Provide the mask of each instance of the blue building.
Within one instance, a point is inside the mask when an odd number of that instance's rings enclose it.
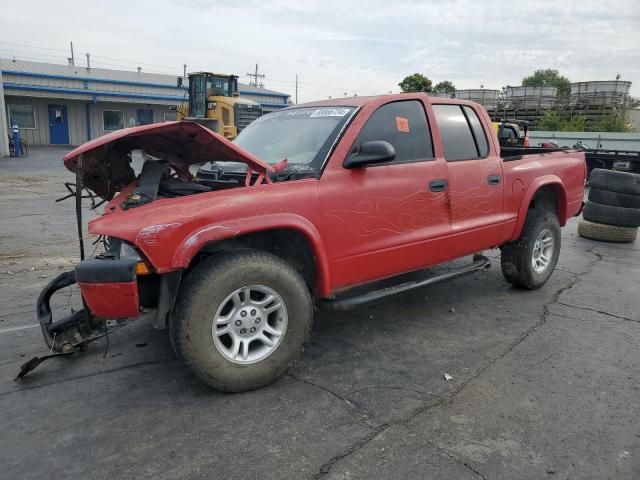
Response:
[[[183,79],[183,87],[177,87],[177,76],[136,71],[126,71],[5,59],[0,59],[0,156],[8,154],[7,139],[12,121],[19,125],[21,137],[30,145],[79,145],[89,140],[122,128],[171,120],[175,120],[175,106],[187,100],[187,79]],[[239,83],[240,95],[260,103],[265,113],[286,107],[290,102],[289,95]]]

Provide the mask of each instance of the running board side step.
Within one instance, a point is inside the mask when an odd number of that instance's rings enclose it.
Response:
[[[420,280],[407,282],[377,290],[370,291],[364,294],[340,299],[336,299],[328,302],[330,307],[336,310],[348,310],[373,302],[403,293],[413,290],[455,279],[478,271],[490,269],[491,263],[490,259],[482,255],[476,254],[473,258],[473,262],[468,265],[445,273]]]

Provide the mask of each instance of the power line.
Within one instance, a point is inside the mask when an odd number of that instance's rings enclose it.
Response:
[[[68,49],[45,47],[15,42],[0,41],[0,55],[11,58],[12,57],[35,61],[44,61],[66,65],[69,52]],[[108,67],[114,67],[120,69],[131,70],[136,67],[143,66],[155,68],[165,72],[157,71],[153,73],[180,74],[181,67],[118,58],[107,56],[91,54],[93,68]],[[337,97],[351,89],[340,86],[332,86],[298,80],[297,85],[299,95],[325,97],[331,94]],[[295,96],[296,79],[269,79],[268,83],[275,84],[277,88],[290,89]],[[246,74],[251,78],[250,85],[264,88],[266,84],[262,81],[266,76],[258,72],[258,66],[256,63],[256,71]],[[88,52],[75,52],[79,58]],[[61,52],[60,56],[49,52]]]
[[[0,47],[6,51],[10,51],[9,55],[32,56],[40,56],[48,58],[55,58],[62,62],[61,56],[65,61],[69,55],[69,50],[58,49],[11,42],[0,41]],[[104,65],[119,66],[131,65],[132,66],[147,66],[169,70],[173,72],[179,70],[179,67],[170,66],[132,60],[128,60],[123,58],[117,58],[99,55],[91,54],[92,59],[102,59],[114,61],[115,63],[99,62]],[[47,53],[38,52],[38,50],[43,51],[60,52],[65,54],[64,56]],[[78,57],[91,52],[77,52]],[[12,47],[5,47],[2,45],[8,45]]]
[[[255,73],[247,73],[247,76],[254,79],[251,81],[250,79],[249,85],[252,86],[261,88],[265,85],[264,84],[261,80],[265,78],[265,74],[259,74],[258,71],[258,65],[256,62],[255,69]]]
[[[61,52],[68,53],[68,49],[62,49],[46,47],[37,46],[12,42],[0,41],[0,44],[2,44],[21,47],[40,50],[44,50]]]

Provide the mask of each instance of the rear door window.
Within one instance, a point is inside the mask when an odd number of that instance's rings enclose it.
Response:
[[[373,113],[360,132],[357,142],[358,146],[370,141],[386,141],[393,145],[396,152],[396,156],[393,162],[406,162],[433,159],[434,155],[430,132],[425,111],[421,102],[416,100],[409,100],[390,103],[382,106]]]
[[[445,158],[448,161],[455,161],[477,159],[487,155],[481,155],[468,119],[460,105],[446,104],[438,104],[432,106],[439,129],[443,145]],[[486,138],[483,134],[485,150],[488,153],[488,147]],[[474,118],[479,122],[477,116]],[[481,124],[479,127],[482,130]]]
[[[489,148],[487,138],[482,125],[475,111],[471,107],[464,105],[463,109],[471,126],[472,131],[478,152],[478,156],[482,158],[488,156]]]

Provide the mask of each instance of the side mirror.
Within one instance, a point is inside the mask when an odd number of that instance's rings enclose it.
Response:
[[[394,159],[396,155],[393,145],[386,141],[368,141],[361,145],[357,151],[351,153],[343,163],[344,168],[360,168],[372,164],[388,162]]]

